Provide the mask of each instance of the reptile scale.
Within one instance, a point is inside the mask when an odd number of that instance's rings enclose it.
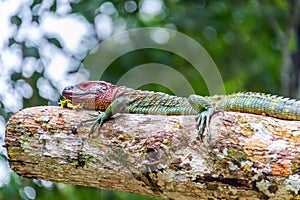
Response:
[[[259,93],[248,92],[225,95],[218,95],[205,97],[197,95],[191,95],[187,98],[169,95],[164,93],[148,91],[137,90],[123,86],[117,86],[107,82],[101,81],[86,81],[76,85],[67,87],[63,90],[62,94],[64,98],[60,103],[63,107],[75,108],[78,104],[82,109],[96,110],[100,113],[91,120],[96,120],[92,126],[91,133],[97,123],[101,129],[102,124],[116,113],[158,114],[163,115],[199,115],[196,119],[196,128],[198,129],[200,138],[202,138],[205,126],[209,136],[209,122],[211,117],[216,113],[222,111],[235,111],[269,116],[281,119],[292,120],[296,120],[300,121],[300,100],[285,98],[281,96]]]

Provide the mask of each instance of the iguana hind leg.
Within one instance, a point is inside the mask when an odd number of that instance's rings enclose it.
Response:
[[[197,118],[196,119],[196,129],[197,129],[201,140],[202,140],[205,128],[207,132],[209,139],[211,136],[209,126],[210,120],[213,115],[219,112],[223,112],[222,111],[216,110],[216,108],[205,98],[201,96],[197,95],[190,95],[188,99],[188,100],[190,104],[199,114]]]

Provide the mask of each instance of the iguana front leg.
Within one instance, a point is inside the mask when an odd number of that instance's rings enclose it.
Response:
[[[120,98],[115,99],[106,109],[105,111],[98,111],[99,114],[98,115],[90,114],[90,115],[95,117],[84,121],[83,122],[95,121],[94,122],[89,133],[89,136],[93,133],[96,126],[98,123],[98,129],[100,129],[105,121],[111,118],[111,116],[112,116],[117,113],[126,113],[127,111],[128,100],[122,97],[118,97]]]
[[[210,120],[213,115],[219,112],[223,112],[221,111],[216,109],[208,100],[201,96],[197,95],[190,95],[188,99],[188,100],[190,104],[199,114],[197,118],[196,119],[196,128],[198,131],[199,135],[201,139],[202,140],[205,128],[206,128],[209,139],[211,136],[209,126]]]

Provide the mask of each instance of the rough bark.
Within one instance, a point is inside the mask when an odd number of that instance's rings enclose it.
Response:
[[[11,168],[18,174],[24,177],[73,184],[89,186],[105,189],[123,191],[143,194],[151,196],[175,199],[205,199],[209,198],[242,199],[265,199],[270,197],[274,199],[284,199],[299,198],[300,182],[299,174],[300,148],[300,121],[286,121],[264,116],[231,112],[219,113],[213,117],[210,127],[212,138],[206,137],[201,141],[197,136],[197,132],[195,128],[195,116],[170,116],[127,114],[118,114],[104,124],[100,133],[94,133],[91,138],[87,136],[92,123],[83,123],[92,111],[80,111],[46,106],[25,109],[15,114],[7,123],[6,142]]]

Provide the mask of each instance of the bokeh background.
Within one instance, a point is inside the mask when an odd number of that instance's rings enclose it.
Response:
[[[4,145],[5,131],[5,124],[12,114],[23,108],[42,105],[57,105],[62,89],[80,80],[88,80],[91,74],[95,73],[92,68],[84,65],[87,58],[97,62],[97,56],[93,56],[96,46],[106,39],[123,31],[141,27],[160,27],[175,30],[192,38],[200,44],[209,54],[218,67],[223,79],[225,88],[227,93],[243,91],[255,91],[288,96],[296,98],[300,98],[300,43],[299,39],[300,31],[300,1],[294,0],[254,0],[242,1],[234,0],[214,1],[146,0],[138,1],[130,0],[124,1],[76,0],[0,0],[0,145]],[[10,170],[5,148],[0,147],[0,199],[114,199],[153,199],[144,196],[72,185],[67,185],[39,180],[31,180],[20,177]],[[140,49],[125,54],[115,59],[106,69],[99,79],[115,83],[127,72],[136,66],[148,63],[160,63],[171,67],[185,76],[197,94],[208,95],[208,90],[201,76],[187,60],[173,53],[157,49]],[[172,94],[171,90],[159,84],[154,83],[142,85],[141,89],[160,91]]]

